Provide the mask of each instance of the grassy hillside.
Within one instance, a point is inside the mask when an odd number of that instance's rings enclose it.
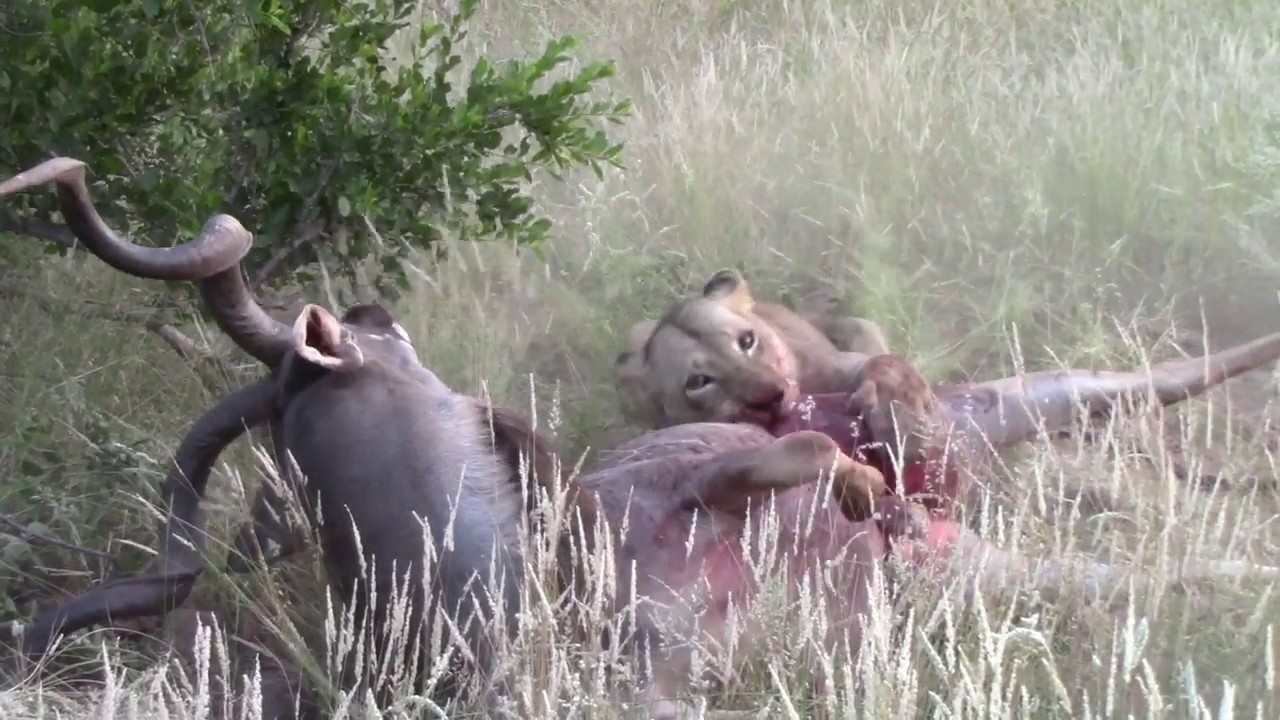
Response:
[[[557,222],[545,258],[499,245],[462,247],[441,265],[420,264],[418,288],[396,308],[427,364],[454,387],[530,408],[532,383],[541,425],[554,427],[566,468],[639,431],[621,415],[611,367],[631,325],[695,291],[718,267],[739,266],[761,297],[786,299],[820,281],[887,330],[891,344],[935,379],[989,378],[1028,368],[1125,366],[1216,349],[1280,327],[1280,5],[1249,0],[1109,2],[1098,0],[795,0],[769,3],[594,0],[485,2],[475,33],[488,56],[535,49],[553,34],[576,33],[587,57],[615,58],[621,71],[610,89],[635,101],[636,117],[615,132],[626,144],[625,171],[538,182],[541,209]],[[899,609],[905,635],[879,624],[862,658],[829,697],[847,717],[1146,716],[1275,715],[1280,709],[1275,670],[1280,603],[1269,586],[1242,584],[1162,589],[1109,605],[1024,597],[964,612],[925,592]],[[166,455],[210,398],[189,366],[140,326],[77,310],[86,302],[125,312],[141,283],[106,270],[93,257],[44,260],[39,268],[56,303],[13,296],[0,337],[0,511],[24,526],[38,519],[47,535],[141,560],[156,520],[137,498],[154,499]],[[1068,442],[1019,452],[991,481],[987,534],[1039,554],[1071,553],[1162,570],[1188,557],[1274,558],[1276,549],[1277,373],[1254,373],[1165,420],[1122,427],[1112,448]],[[153,671],[123,673],[131,649],[114,646],[105,691],[31,686],[0,697],[4,717],[80,716],[110,705],[123,716],[197,717],[174,681]],[[616,712],[599,700],[603,653],[560,633],[538,614],[521,643],[526,713],[556,702],[593,718]],[[821,656],[805,618],[779,616],[766,646],[712,703],[763,711],[762,717],[806,716],[813,697],[801,657]],[[46,582],[77,589],[100,573],[101,559],[28,539],[0,526],[4,617],[25,617]],[[241,443],[216,477],[208,509],[216,526],[235,522],[258,475],[248,443]],[[199,602],[222,603],[241,592],[223,577],[202,580]],[[77,641],[67,655],[100,665],[99,633]],[[1175,467],[1225,480],[1214,490],[1175,477]],[[326,611],[315,603],[294,612],[313,621]],[[315,583],[322,574],[313,557],[301,566]]]

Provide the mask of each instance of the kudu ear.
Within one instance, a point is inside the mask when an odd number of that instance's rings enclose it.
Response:
[[[412,345],[412,339],[404,328],[387,309],[376,303],[354,305],[343,315],[342,324],[350,326],[354,326],[371,330],[380,330],[392,333],[404,342]]]
[[[353,371],[363,366],[363,355],[350,332],[331,313],[314,304],[308,304],[302,310],[293,326],[294,349],[299,358],[318,366],[335,371]]]

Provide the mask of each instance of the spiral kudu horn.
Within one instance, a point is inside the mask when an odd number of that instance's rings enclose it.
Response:
[[[94,207],[85,180],[85,162],[58,156],[0,183],[0,196],[16,193],[53,181],[56,185],[61,209],[66,223],[78,240],[92,253],[117,270],[140,278],[198,281],[202,298],[218,326],[245,351],[268,366],[275,367],[291,346],[291,329],[271,317],[256,303],[244,282],[239,263],[252,246],[252,234],[234,218],[225,214],[213,215],[194,240],[169,248],[140,246],[120,237],[107,226]]]

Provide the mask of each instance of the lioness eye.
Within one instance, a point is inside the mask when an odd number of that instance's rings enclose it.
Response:
[[[692,374],[687,378],[685,386],[686,391],[696,391],[705,387],[713,383],[714,379],[707,375],[703,374]]]
[[[754,332],[750,330],[747,330],[738,337],[738,345],[742,351],[747,352],[754,348],[757,342],[757,338]]]

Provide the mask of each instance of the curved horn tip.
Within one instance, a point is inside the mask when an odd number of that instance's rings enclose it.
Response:
[[[220,213],[211,217],[202,228],[200,235],[236,235],[243,236],[251,242],[254,235],[245,228],[241,222],[233,216],[224,213]]]
[[[224,225],[231,229],[239,231],[244,231],[245,229],[238,219],[228,214],[222,213],[218,213],[211,217],[206,224],[207,227],[212,226]]]
[[[82,178],[87,165],[82,161],[67,157],[56,157],[45,161],[36,166],[17,174],[0,184],[0,195],[6,195],[25,190],[53,181],[63,179],[71,173],[78,173]]]

